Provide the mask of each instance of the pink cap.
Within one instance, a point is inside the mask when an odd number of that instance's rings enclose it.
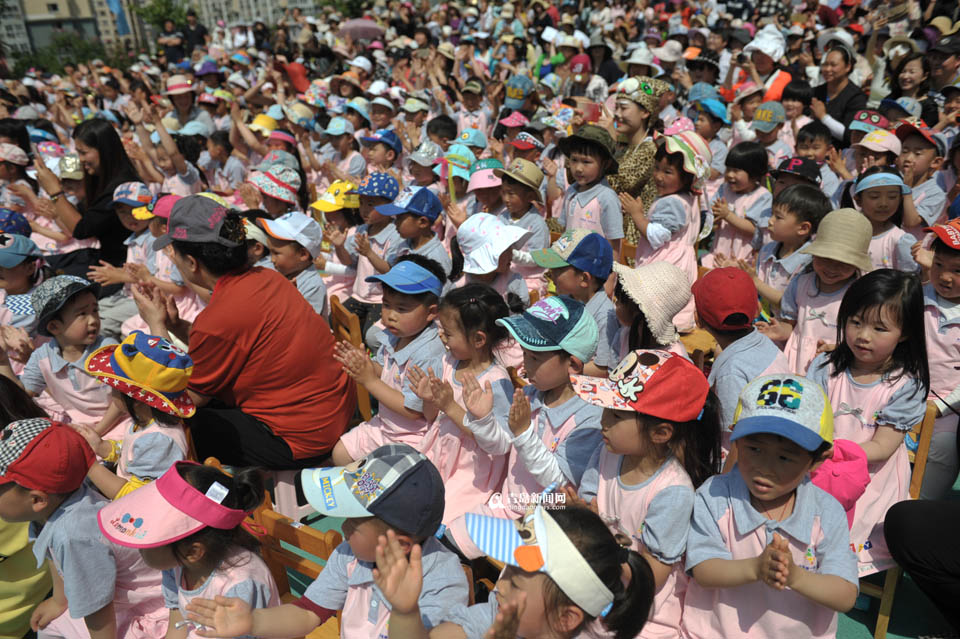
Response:
[[[169,219],[173,206],[182,196],[171,194],[159,198],[153,208],[153,215],[165,219]]]
[[[529,122],[528,118],[518,111],[515,111],[506,117],[500,120],[499,123],[507,127],[523,127],[530,123]]]
[[[495,175],[493,169],[476,170],[471,174],[468,187],[467,192],[471,192],[479,189],[499,187],[502,183],[501,179]]]
[[[103,507],[98,514],[99,527],[105,536],[119,545],[135,548],[151,548],[166,545],[185,538],[206,527],[228,530],[237,527],[247,516],[246,511],[224,507],[221,503],[227,492],[227,488],[215,482],[204,494],[192,486],[180,475],[179,469],[197,463],[182,461],[175,464],[157,480]]]

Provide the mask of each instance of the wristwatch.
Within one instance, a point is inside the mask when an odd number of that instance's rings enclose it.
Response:
[[[50,196],[51,202],[55,203],[64,195],[64,191],[62,190]]]

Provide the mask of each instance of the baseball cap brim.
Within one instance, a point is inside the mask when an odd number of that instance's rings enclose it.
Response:
[[[138,200],[123,198],[113,200],[112,204],[124,204],[132,207],[137,208],[145,206],[148,202],[146,203]]]
[[[535,250],[530,252],[531,257],[537,266],[548,269],[565,267],[570,265],[555,251],[551,248]]]
[[[204,523],[184,513],[173,506],[161,495],[158,480],[149,483],[130,495],[105,505],[97,514],[100,531],[111,541],[119,545],[132,548],[153,548],[166,545],[185,538],[206,527]],[[149,522],[144,522],[145,516],[149,516]]]
[[[373,516],[354,496],[351,490],[343,479],[344,467],[330,467],[326,468],[304,469],[301,473],[301,480],[305,496],[310,505],[323,515],[350,518],[369,517]]]
[[[259,218],[257,222],[269,236],[279,240],[288,241],[295,241],[296,237],[296,233],[288,225],[281,221],[264,218]]]
[[[159,250],[164,248],[172,243],[174,239],[171,235],[165,234],[157,238],[156,238],[153,244],[153,250]]]
[[[412,295],[416,295],[424,293],[432,293],[438,297],[442,295],[442,283],[438,278],[427,279],[410,277],[394,269],[386,273],[365,277],[365,282],[379,282],[388,287],[404,294]]]
[[[506,98],[504,102],[504,107],[514,110],[518,110],[522,108],[526,101],[526,96],[524,99],[510,98]]]
[[[731,441],[753,434],[772,434],[784,437],[795,443],[808,451],[814,451],[826,441],[817,433],[790,419],[773,416],[765,415],[746,418],[736,422],[733,426]]]
[[[505,318],[496,320],[496,323],[504,327],[517,342],[525,349],[538,352],[545,352],[563,350],[560,345],[548,339],[522,314],[518,314]]]
[[[513,146],[519,150],[530,150],[536,148],[535,145],[529,142],[512,140],[507,143],[512,146]]]
[[[387,204],[383,205],[375,206],[375,210],[382,215],[389,217],[400,215],[409,212],[413,212],[404,207],[393,204]]]
[[[750,128],[754,129],[754,130],[766,133],[773,131],[774,128],[780,124],[783,124],[780,122],[758,122],[755,120],[750,124]]]
[[[954,248],[960,248],[960,242],[956,236],[951,234],[946,226],[938,225],[924,228],[924,232],[931,232],[936,234],[939,239],[949,247]]]

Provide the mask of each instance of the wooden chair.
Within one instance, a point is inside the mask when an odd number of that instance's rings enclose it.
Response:
[[[340,302],[337,296],[331,296],[330,326],[337,341],[346,341],[360,348],[365,350],[361,326],[358,317],[347,310]],[[357,407],[363,421],[369,421],[372,416],[372,405],[369,393],[362,385],[357,384]]]
[[[550,234],[550,243],[551,245],[555,242],[561,237],[562,233],[560,232],[555,231],[551,231]]]
[[[903,571],[898,565],[887,570],[883,586],[868,582],[863,579],[860,580],[860,592],[869,596],[881,600],[873,639],[882,639],[886,637],[896,589]],[[918,446],[914,456],[914,463],[909,490],[910,497],[914,499],[918,498],[924,475],[934,428],[934,422],[937,416],[936,405],[932,402],[928,402],[926,412],[922,421],[913,428],[911,432],[917,435]]]
[[[620,252],[618,262],[626,266],[634,266],[636,255],[637,245],[629,242],[625,239],[621,239]]]
[[[540,298],[540,294],[538,290],[529,291],[529,302],[528,306],[531,306],[537,302]]]

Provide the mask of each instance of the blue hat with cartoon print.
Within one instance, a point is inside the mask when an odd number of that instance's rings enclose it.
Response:
[[[824,443],[833,443],[833,412],[827,395],[817,383],[803,376],[788,374],[772,374],[759,377],[750,382],[740,393],[739,402],[734,416],[732,441],[753,434],[775,434],[786,438],[809,451],[815,451]]]
[[[305,496],[310,504],[322,515],[348,518],[377,517],[399,532],[423,538],[433,535],[440,526],[445,506],[445,492],[442,478],[434,465],[421,453],[406,444],[389,444],[376,449],[364,458],[346,466],[305,469],[300,473]]]
[[[496,323],[504,327],[524,349],[539,352],[564,351],[575,357],[584,363],[589,362],[595,354],[599,337],[599,330],[593,317],[587,312],[584,304],[566,296],[549,296],[538,301],[520,314],[496,320]]]
[[[28,237],[31,235],[32,231],[28,221],[24,215],[11,209],[0,207],[0,233],[4,233]],[[0,244],[0,251],[2,249],[5,244]]]
[[[348,194],[364,195],[374,197],[381,197],[390,201],[395,200],[399,193],[399,185],[396,179],[387,173],[374,172],[369,174],[362,180],[357,188],[348,192]]]
[[[20,264],[30,257],[41,256],[41,252],[34,242],[28,236],[4,232],[0,232],[0,267],[7,268],[11,268]]]

